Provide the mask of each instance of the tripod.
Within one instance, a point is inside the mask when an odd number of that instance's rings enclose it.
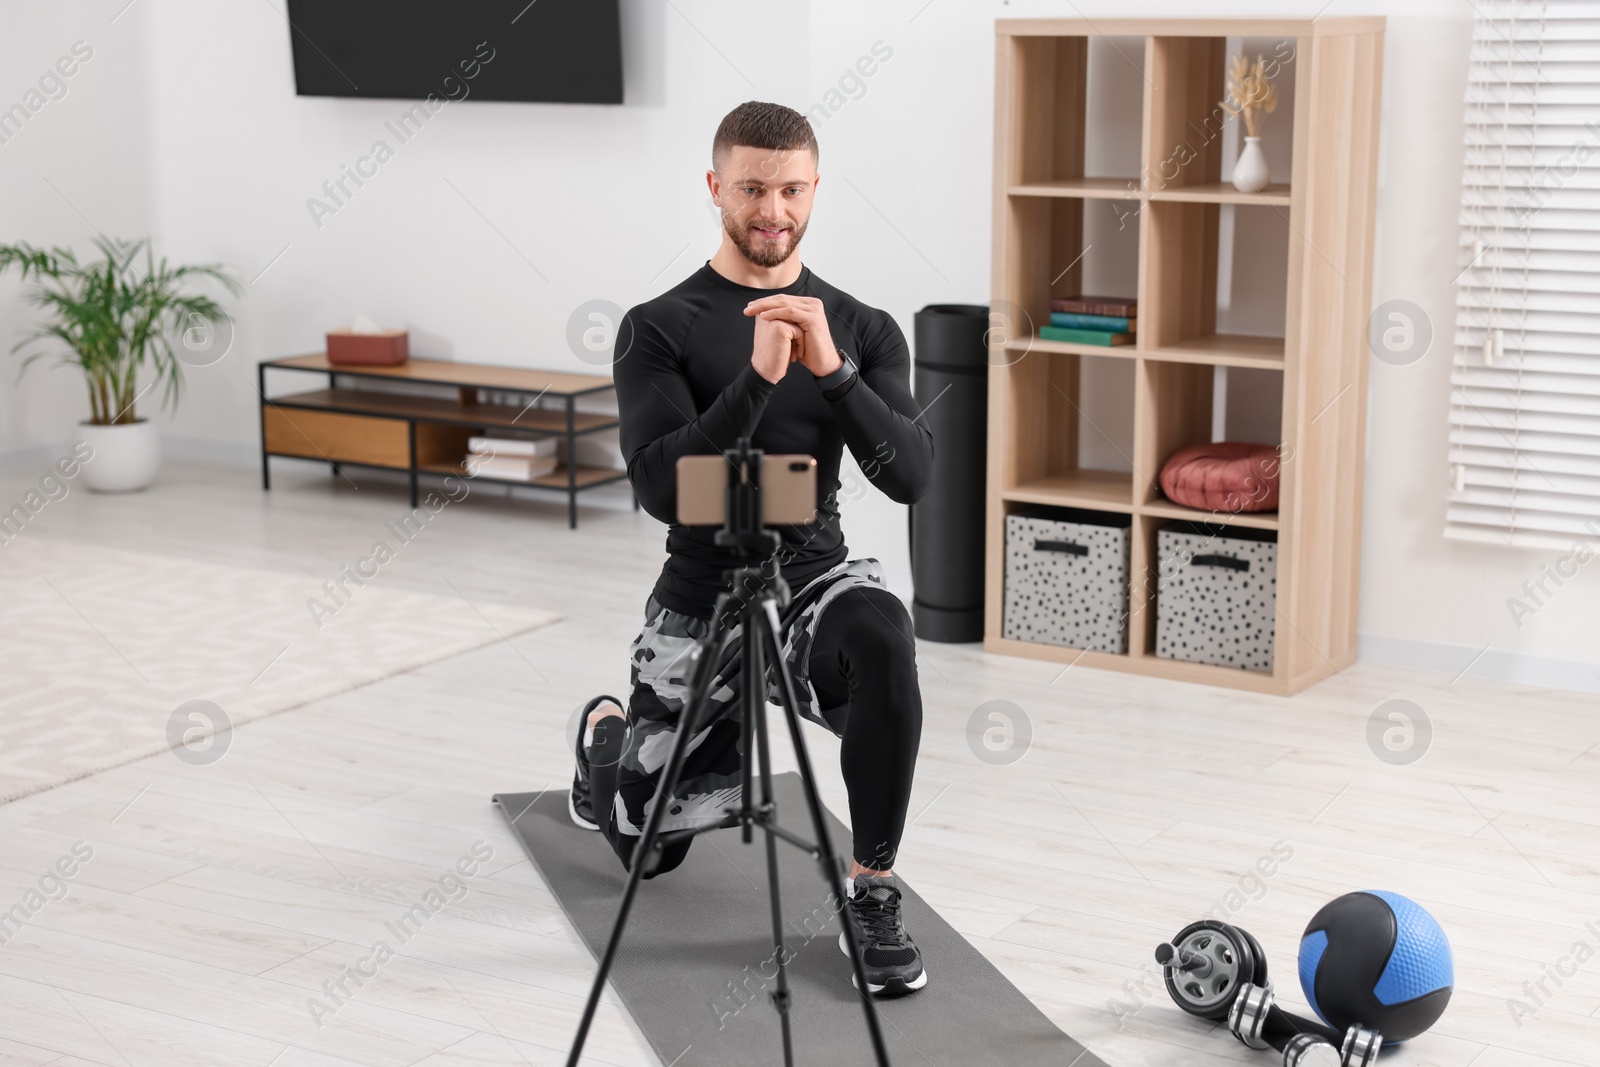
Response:
[[[833,852],[801,727],[795,684],[784,655],[779,610],[790,602],[790,589],[774,565],[769,576],[758,561],[772,558],[781,543],[777,533],[763,528],[760,489],[761,450],[752,449],[747,438],[740,438],[737,447],[724,453],[730,466],[726,490],[724,527],[715,534],[715,544],[733,549],[747,564],[726,571],[730,588],[718,597],[711,628],[700,642],[691,680],[690,694],[642,836],[636,845],[611,935],[603,954],[566,1064],[576,1067],[642,877],[659,862],[661,823],[680,777],[690,739],[707,708],[723,652],[730,642],[738,641],[742,752],[740,824],[744,843],[751,844],[754,826],[765,831],[771,922],[777,969],[775,991],[769,994],[780,1016],[785,1066],[792,1067],[792,1045],[776,845],[780,837],[816,859],[833,894],[846,902],[840,861]],[[770,655],[815,835],[814,843],[777,825],[772,789],[766,712],[767,659]],[[877,1063],[882,1067],[889,1063],[863,966],[861,951],[842,907],[840,920]],[[760,803],[752,803],[753,756],[759,759]]]

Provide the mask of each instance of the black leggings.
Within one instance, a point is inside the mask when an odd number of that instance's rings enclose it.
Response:
[[[852,857],[864,867],[881,870],[893,867],[905,824],[922,724],[922,705],[916,670],[912,622],[900,598],[882,587],[854,587],[830,601],[817,620],[808,666],[821,713],[841,739],[840,769],[848,791],[853,838]],[[611,716],[596,724],[592,754],[591,801],[602,823],[614,804],[618,776],[615,764],[625,737],[625,721]],[[676,866],[687,847],[686,839],[660,867],[662,872]]]
[[[848,791],[855,861],[871,869],[892,868],[905,824],[922,724],[922,704],[916,669],[912,622],[900,598],[882,587],[856,587],[839,594],[820,615],[808,664],[822,714],[841,738],[840,767]]]

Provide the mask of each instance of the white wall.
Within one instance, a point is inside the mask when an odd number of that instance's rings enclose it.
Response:
[[[71,246],[82,255],[94,255],[90,242],[96,230],[122,236],[148,235],[157,224],[150,191],[149,105],[145,94],[144,69],[148,56],[137,7],[116,19],[124,0],[115,4],[72,2],[33,5],[4,12],[0,33],[0,110],[20,103],[38,109],[17,129],[8,122],[0,148],[0,242]],[[67,439],[72,422],[88,416],[86,392],[77,373],[36,364],[18,389],[20,362],[8,353],[37,323],[36,311],[23,300],[16,267],[0,279],[0,453]],[[71,55],[77,42],[86,60]]]
[[[1518,550],[1446,540],[1442,535],[1448,474],[1446,429],[1454,321],[1454,279],[1466,262],[1459,244],[1458,215],[1464,88],[1472,28],[1470,5],[1450,6],[1443,17],[1391,16],[1385,68],[1385,110],[1379,188],[1374,304],[1402,298],[1420,305],[1431,319],[1435,339],[1423,360],[1403,368],[1375,360],[1370,363],[1368,456],[1364,516],[1362,606],[1363,655],[1403,662],[1427,661],[1453,673],[1470,667],[1473,672],[1600,691],[1600,565],[1591,563],[1547,598],[1535,615],[1516,623],[1506,603],[1565,553],[1543,550]]]
[[[1,238],[85,246],[90,227],[42,179],[48,176],[95,225],[124,234],[152,233],[175,260],[225,260],[255,282],[237,306],[238,340],[226,360],[190,374],[188,398],[169,429],[248,453],[255,445],[254,363],[261,358],[319,349],[322,331],[361,312],[410,329],[417,354],[583,371],[563,342],[568,314],[594,297],[630,306],[689,274],[715,249],[718,233],[703,183],[712,132],[723,113],[745,99],[774,99],[808,111],[844,80],[838,111],[819,125],[822,182],[803,256],[821,276],[895,315],[909,338],[914,310],[931,302],[981,302],[988,298],[994,17],[1191,15],[1188,3],[902,0],[882,3],[623,0],[627,105],[617,107],[451,102],[335,215],[315,226],[305,202],[380,137],[402,103],[294,97],[287,26],[273,5],[141,0],[112,23],[126,0],[80,1],[11,11],[0,46],[0,101],[10,101],[79,37],[97,48],[63,100],[47,105],[12,144],[0,145]],[[1555,554],[1453,544],[1441,536],[1463,94],[1472,7],[1454,2],[1381,4],[1339,0],[1324,15],[1388,14],[1374,302],[1405,297],[1433,317],[1434,349],[1409,368],[1372,362],[1361,625],[1365,655],[1458,670],[1487,646],[1472,671],[1600,687],[1600,562],[1584,569],[1518,630],[1504,603]],[[32,374],[18,390],[11,371],[0,376],[0,450],[60,441],[83,407],[67,374]],[[904,509],[873,497],[848,505],[844,522],[853,550],[882,557],[905,589]],[[29,318],[13,278],[0,280],[0,346],[10,347]],[[1324,5],[1217,1],[1207,15],[1311,15]],[[894,54],[855,87],[848,73],[880,39]],[[1120,383],[1106,380],[1106,403],[1120,405]]]

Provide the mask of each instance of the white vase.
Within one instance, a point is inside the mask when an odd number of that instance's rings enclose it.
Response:
[[[1233,168],[1232,184],[1243,193],[1259,192],[1267,188],[1271,181],[1270,170],[1258,136],[1246,136],[1244,146]]]
[[[80,467],[83,484],[91,490],[102,492],[122,492],[142,490],[154,480],[160,465],[161,454],[159,434],[155,424],[146,419],[139,419],[131,423],[104,425],[79,423],[75,442],[85,442],[91,451]]]

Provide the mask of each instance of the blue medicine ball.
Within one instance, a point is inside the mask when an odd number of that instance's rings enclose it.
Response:
[[[1436,920],[1423,907],[1397,893],[1371,890],[1341,895],[1318,911],[1305,930],[1299,953],[1300,986],[1314,1011],[1330,1026],[1342,1032],[1356,1024],[1382,1033],[1386,1045],[1406,1040],[1426,1031],[1442,1014],[1453,991],[1453,961],[1449,942]]]

